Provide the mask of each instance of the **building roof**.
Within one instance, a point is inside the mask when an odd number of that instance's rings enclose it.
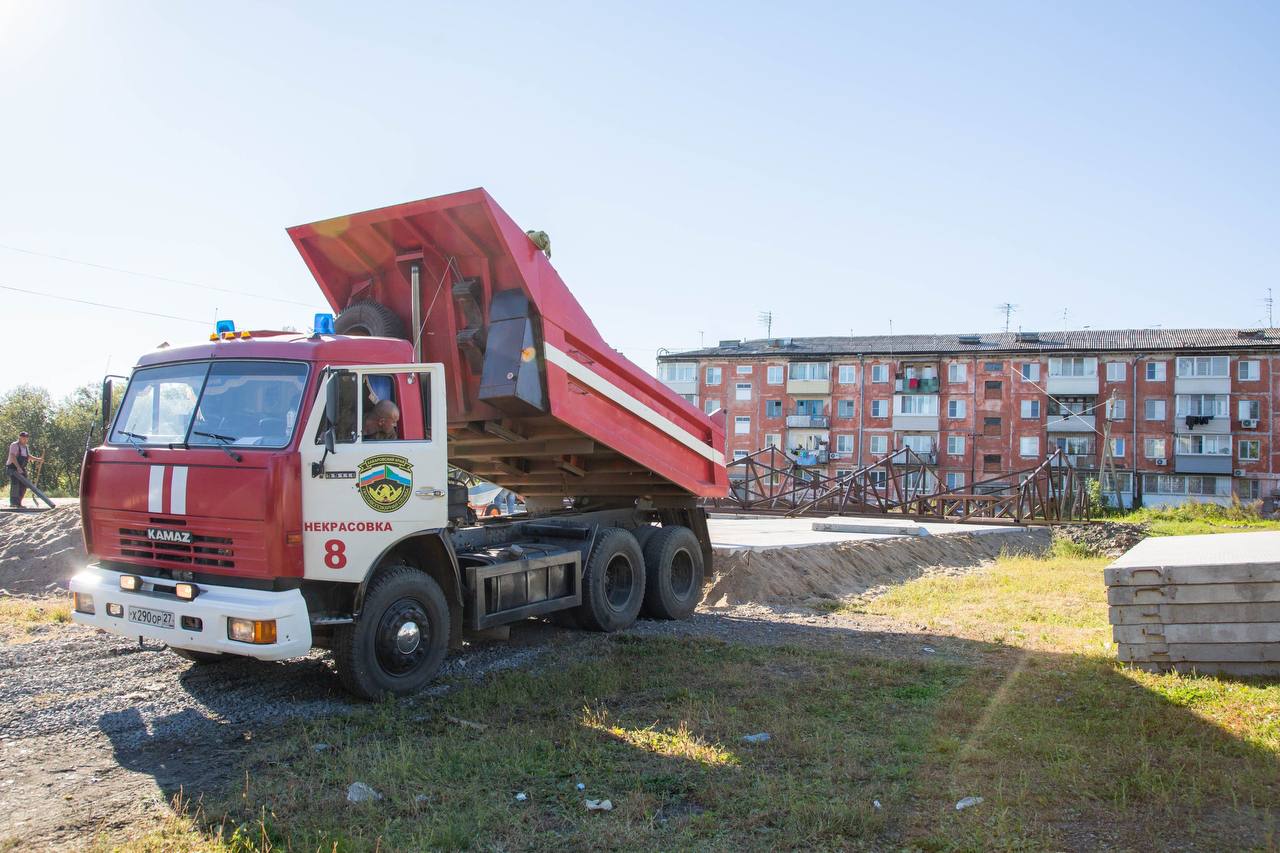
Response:
[[[723,343],[719,346],[661,354],[658,360],[664,362],[701,358],[792,357],[854,355],[898,356],[918,354],[941,355],[1077,353],[1096,352],[1126,352],[1149,353],[1168,351],[1280,349],[1280,328],[1266,328],[1156,329],[1094,330],[971,334],[842,336],[761,339]]]

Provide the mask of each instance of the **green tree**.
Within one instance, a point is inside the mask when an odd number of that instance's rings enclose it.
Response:
[[[8,443],[16,440],[20,431],[27,430],[31,435],[30,446],[34,454],[45,457],[39,472],[38,485],[45,493],[66,496],[78,493],[83,454],[92,429],[94,442],[101,438],[99,420],[99,390],[96,384],[85,384],[55,404],[46,389],[30,385],[18,386],[0,396],[0,443],[7,449]],[[34,466],[29,473],[36,474]]]

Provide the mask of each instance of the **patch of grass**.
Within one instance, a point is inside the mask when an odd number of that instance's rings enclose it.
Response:
[[[68,598],[26,599],[4,597],[0,599],[0,641],[9,642],[20,642],[47,625],[54,623],[69,623],[71,619],[71,605]]]
[[[1237,499],[1233,499],[1232,503],[1225,506],[1216,504],[1191,501],[1178,506],[1145,508],[1115,516],[1109,516],[1106,520],[1135,523],[1148,523],[1150,535],[1167,536],[1239,532],[1251,530],[1280,530],[1280,520],[1262,517],[1260,503],[1242,503]]]

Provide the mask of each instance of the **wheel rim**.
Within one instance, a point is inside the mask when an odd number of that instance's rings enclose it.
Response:
[[[412,672],[426,657],[429,644],[423,641],[430,633],[430,621],[422,605],[413,598],[401,598],[388,607],[379,621],[375,637],[375,655],[379,665],[386,673],[395,676],[403,676]]]
[[[694,584],[694,565],[692,557],[687,550],[679,549],[672,559],[669,575],[671,589],[675,596],[682,599],[686,597],[692,592]]]
[[[615,611],[623,611],[630,600],[635,583],[635,575],[631,562],[626,556],[619,554],[614,557],[606,567],[604,582],[606,600],[610,608]]]

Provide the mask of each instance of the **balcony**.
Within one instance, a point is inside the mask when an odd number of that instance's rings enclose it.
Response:
[[[1078,470],[1096,470],[1098,467],[1098,462],[1097,455],[1093,453],[1087,454],[1064,454],[1055,458],[1053,464],[1056,466],[1064,467],[1068,465]]]
[[[1209,474],[1232,475],[1234,461],[1232,456],[1228,454],[1174,454],[1174,472],[1180,474]]]
[[[1174,384],[1174,394],[1228,394],[1231,390],[1231,379],[1229,375],[1220,377],[1175,377]]]
[[[938,393],[940,389],[940,379],[936,378],[904,379],[895,379],[895,392],[899,393],[922,394],[929,394]]]
[[[1211,416],[1179,415],[1174,418],[1174,433],[1179,434],[1204,434],[1225,435],[1231,433],[1231,418],[1227,416]]]
[[[895,399],[894,413],[892,420],[892,429],[899,431],[922,432],[932,432],[936,433],[939,429],[939,416],[935,414],[918,415],[914,414],[902,414],[897,411],[899,407]]]
[[[830,417],[826,415],[793,414],[786,417],[786,426],[790,428],[826,429],[830,427]]]
[[[901,448],[893,453],[890,459],[891,464],[898,465],[920,464],[937,465],[937,450],[921,451],[914,451],[914,455],[904,452],[907,448]]]
[[[1046,430],[1051,433],[1073,432],[1071,433],[1092,432],[1096,429],[1096,416],[1092,414],[1086,415],[1079,415],[1071,413],[1049,413],[1047,417]]]
[[[1081,396],[1096,396],[1099,392],[1099,377],[1095,374],[1091,376],[1067,376],[1050,374],[1046,381],[1046,389],[1049,394],[1057,396]]]
[[[789,452],[787,455],[797,463],[802,466],[813,466],[827,464],[829,456],[828,451],[824,450],[801,450]]]
[[[831,379],[794,379],[788,378],[786,385],[786,393],[791,395],[810,396],[824,396],[831,394]]]

